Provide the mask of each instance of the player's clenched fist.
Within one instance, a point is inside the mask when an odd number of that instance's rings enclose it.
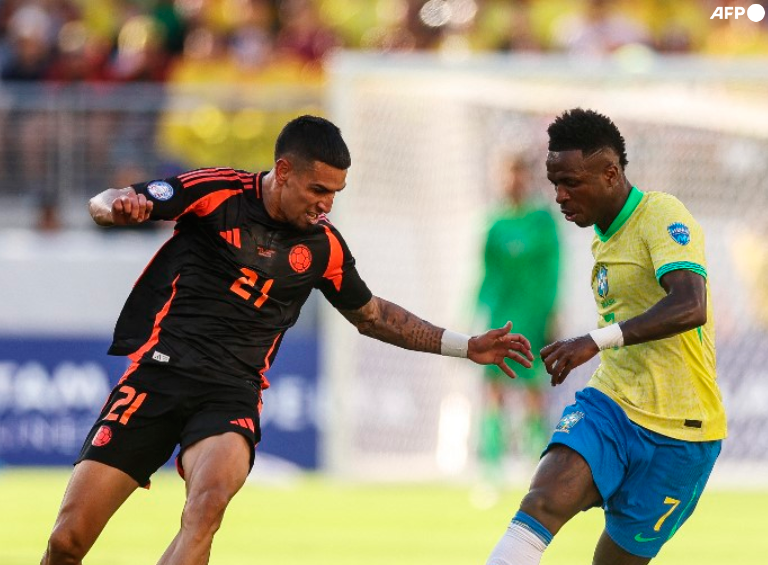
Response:
[[[136,193],[133,188],[128,187],[121,189],[108,189],[92,198],[89,202],[90,213],[96,223],[102,226],[110,226],[114,225],[123,226],[143,223],[149,219],[153,208],[153,202],[148,200],[145,195]]]
[[[132,190],[127,194],[122,195],[112,202],[112,219],[114,225],[122,225],[139,224],[149,219],[153,205],[143,194],[137,194]]]

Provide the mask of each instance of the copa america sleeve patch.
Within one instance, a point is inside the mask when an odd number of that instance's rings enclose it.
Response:
[[[687,245],[690,241],[690,229],[683,223],[676,222],[666,227],[670,235],[675,242],[681,245]]]
[[[164,181],[152,181],[147,186],[147,193],[156,200],[161,201],[167,201],[174,195],[174,189],[170,184]]]

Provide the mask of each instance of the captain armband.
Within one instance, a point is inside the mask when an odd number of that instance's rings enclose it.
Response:
[[[441,355],[446,356],[459,357],[466,358],[468,353],[468,344],[470,337],[466,335],[450,331],[446,329],[443,333],[441,339]]]
[[[607,349],[617,347],[622,347],[624,344],[624,337],[621,329],[618,323],[615,323],[608,326],[598,329],[590,331],[589,334],[595,342],[601,351]]]

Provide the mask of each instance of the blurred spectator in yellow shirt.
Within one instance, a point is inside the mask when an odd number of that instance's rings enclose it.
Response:
[[[321,114],[320,102],[324,78],[321,67],[308,63],[289,50],[278,50],[275,43],[273,12],[260,9],[264,6],[256,2],[252,5],[259,8],[242,14],[236,25],[226,31],[202,22],[188,33],[182,55],[174,64],[169,77],[169,95],[167,109],[162,118],[159,137],[161,150],[169,161],[184,169],[218,162],[245,169],[268,166],[273,157],[273,140],[285,122],[301,113]],[[293,96],[298,102],[286,103]]]
[[[556,46],[570,54],[591,57],[599,57],[613,53],[620,48],[630,45],[650,45],[651,41],[649,30],[642,22],[620,11],[608,0],[588,0],[583,11],[559,19],[555,24]]]

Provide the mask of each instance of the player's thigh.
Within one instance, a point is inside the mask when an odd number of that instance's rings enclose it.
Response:
[[[584,457],[566,445],[554,444],[548,450],[539,463],[533,477],[529,491],[521,503],[521,510],[537,519],[554,535],[564,524],[579,512],[600,504],[602,499],[595,485],[591,469]]]
[[[138,482],[123,471],[96,461],[82,461],[76,465],[67,487],[54,529],[54,534],[75,541],[86,550],[92,545],[111,517],[127,499],[139,486]]]
[[[251,469],[251,455],[252,451],[248,438],[237,432],[228,432],[218,435],[210,436],[196,442],[183,451],[181,461],[187,486],[187,498],[190,499],[206,493],[215,493],[221,500],[228,502],[242,487]]]
[[[244,453],[245,471],[247,475],[254,462],[256,444],[261,440],[260,422],[261,390],[247,383],[237,387],[226,387],[213,383],[195,383],[195,400],[192,411],[186,419],[181,435],[180,450],[177,466],[182,476],[186,478],[189,471],[187,465],[216,456],[240,468],[240,459]],[[231,454],[223,453],[218,448],[219,443],[208,439],[226,435],[237,447]],[[235,460],[229,460],[230,455]]]
[[[253,465],[256,445],[260,439],[259,413],[261,400],[260,391],[249,385],[241,387],[224,387],[214,384],[201,383],[195,387],[198,401],[194,403],[194,412],[187,420],[182,433],[180,454],[176,464],[187,485],[187,500],[182,520],[188,525],[197,524],[205,528],[215,527],[219,523],[228,503],[243,485]]]
[[[626,457],[623,448],[626,416],[620,408],[603,394],[593,389],[588,388],[576,394],[575,402],[565,408],[534,477],[529,494],[524,498],[522,509],[539,520],[554,534],[568,520],[581,511],[597,506],[620,486],[624,478]]]

